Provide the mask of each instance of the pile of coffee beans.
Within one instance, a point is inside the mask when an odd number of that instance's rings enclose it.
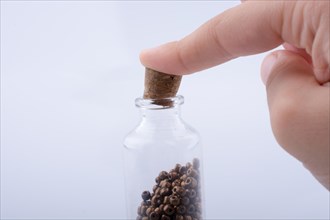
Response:
[[[168,172],[162,170],[155,180],[156,184],[154,186],[152,192],[144,191],[141,196],[143,200],[137,211],[137,220],[202,220],[202,209],[201,190],[199,166],[200,165],[199,160],[195,158],[191,163],[189,162],[185,165],[176,164],[174,168]]]

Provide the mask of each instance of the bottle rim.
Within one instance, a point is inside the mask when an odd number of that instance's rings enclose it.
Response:
[[[174,108],[183,104],[184,102],[184,98],[182,95],[178,95],[174,97],[173,97],[157,99],[145,99],[140,97],[140,98],[135,99],[135,106],[142,109],[159,110],[163,109]]]

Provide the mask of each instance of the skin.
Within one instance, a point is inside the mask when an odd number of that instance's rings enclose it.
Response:
[[[273,52],[264,59],[261,68],[261,77],[266,87],[272,129],[278,143],[289,153],[300,161],[315,177],[319,182],[329,190],[330,186],[329,174],[330,164],[329,160],[330,154],[330,54],[330,1],[306,1],[247,1],[218,15],[181,40],[168,43],[155,48],[145,50],[141,52],[140,59],[143,65],[162,72],[180,75],[188,74],[203,70],[239,57],[265,52],[283,44],[285,49]]]

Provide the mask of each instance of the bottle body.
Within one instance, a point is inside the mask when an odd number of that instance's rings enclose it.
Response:
[[[194,219],[201,219],[203,214],[202,210],[203,202],[203,195],[202,152],[200,138],[197,132],[190,126],[183,121],[180,116],[180,106],[183,102],[183,97],[179,96],[170,99],[166,101],[167,105],[160,104],[151,100],[146,101],[141,99],[136,100],[137,106],[141,109],[142,117],[141,123],[125,138],[124,145],[124,155],[126,194],[127,212],[129,219],[159,219],[163,216],[173,219],[186,216],[190,216]],[[182,210],[178,211],[180,206]]]

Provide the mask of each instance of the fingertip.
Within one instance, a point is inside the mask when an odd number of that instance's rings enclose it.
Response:
[[[182,63],[180,57],[179,59],[177,47],[178,43],[177,41],[173,41],[159,46],[147,49],[142,50],[139,55],[140,61],[144,66],[158,71],[161,72],[176,75],[180,75],[187,74],[188,71],[186,71],[185,67]]]
[[[320,84],[324,84],[328,82],[330,82],[330,67],[321,69],[319,68],[315,68],[314,66],[314,71],[316,78]]]
[[[168,72],[168,68],[166,67],[168,62],[168,45],[169,43],[150,48],[144,49],[140,52],[139,59],[140,57],[140,62],[146,67],[165,73]]]
[[[266,56],[266,57],[263,61],[261,67],[261,79],[265,86],[266,85],[267,85],[268,80],[270,75],[272,71],[272,69],[277,59],[277,53],[274,52],[270,54]]]
[[[302,72],[312,74],[312,67],[308,61],[300,54],[291,51],[285,50],[277,50],[279,51],[275,51],[270,54],[266,56],[261,66],[261,78],[265,85],[268,87],[275,76],[276,74],[277,76],[279,72],[290,72],[291,70],[298,71],[297,69]]]
[[[140,61],[142,64],[143,65],[147,67],[150,67],[150,64],[154,63],[153,62],[152,58],[154,53],[155,48],[146,48],[148,49],[144,49],[140,52],[139,57]]]
[[[143,51],[140,51],[139,55],[139,59],[141,63],[141,64],[145,66],[144,61],[145,54],[145,50],[141,50]]]

